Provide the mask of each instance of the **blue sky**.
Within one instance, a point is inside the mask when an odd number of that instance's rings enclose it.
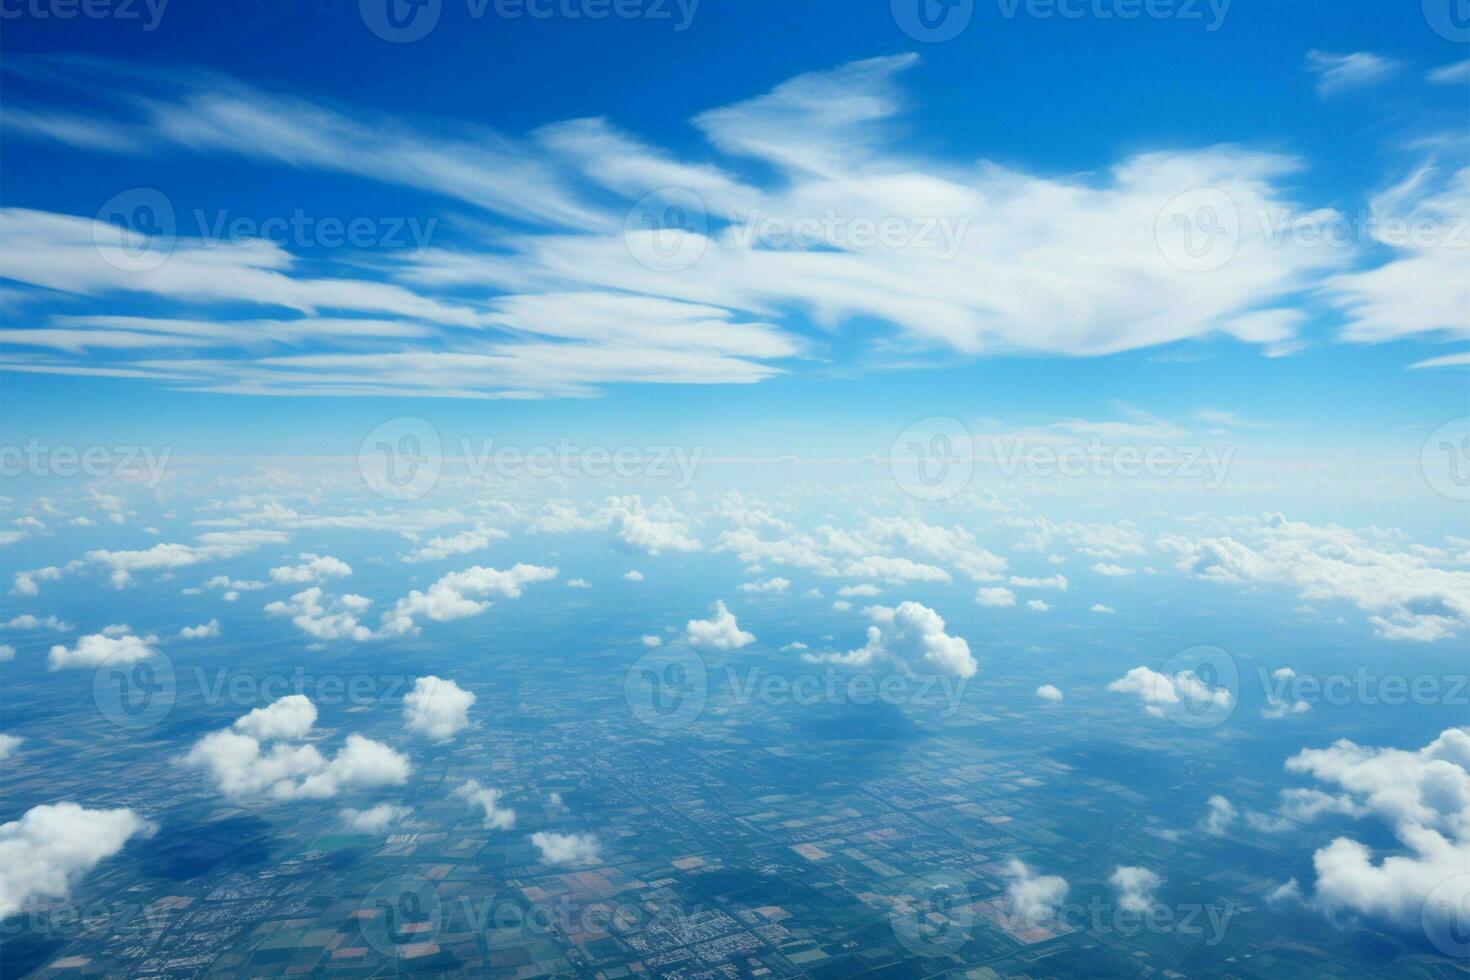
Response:
[[[464,385],[426,376],[414,401],[444,427],[536,438],[555,433],[701,439],[732,451],[874,452],[905,415],[945,414],[1027,425],[1140,412],[1181,422],[1204,410],[1280,427],[1253,438],[1302,453],[1414,455],[1425,433],[1465,408],[1464,367],[1407,368],[1432,358],[1465,356],[1464,296],[1433,263],[1388,283],[1336,279],[1417,256],[1368,238],[1366,209],[1431,218],[1438,242],[1464,236],[1463,187],[1466,46],[1436,31],[1430,17],[1377,4],[1266,3],[1161,7],[1173,16],[1121,20],[1110,3],[1068,6],[976,4],[968,28],[941,44],[907,36],[886,4],[708,4],[633,19],[509,18],[445,0],[435,29],[411,44],[381,41],[356,9],[331,6],[284,16],[184,4],[128,21],[20,17],[7,23],[6,207],[92,219],[113,195],[155,188],[173,206],[180,254],[204,231],[243,220],[236,252],[273,217],[371,221],[367,248],[333,247],[296,233],[272,256],[293,280],[330,276],[384,283],[453,308],[415,317],[400,304],[255,303],[249,287],[215,296],[7,269],[7,360],[48,363],[47,374],[7,373],[7,413],[18,428],[51,439],[161,439],[190,452],[334,452],[352,448],[364,414],[383,414],[379,370],[366,396],[273,398],[223,393],[232,365],[275,354],[475,351],[566,314],[545,306],[544,293],[650,297],[685,305],[660,313],[705,325],[708,314],[763,325],[761,335],[730,340],[720,363],[673,366],[654,383],[638,369],[572,370],[576,383],[551,382],[542,367],[475,390],[545,396],[539,401],[470,402],[438,397]],[[660,281],[593,246],[624,247],[618,226],[642,194],[694,182],[713,237],[767,219],[956,216],[960,271],[923,253],[878,295],[843,300],[871,275],[855,262],[814,290],[803,255],[765,253],[777,266],[751,265],[736,247]],[[1229,185],[1248,222],[1259,209],[1353,230],[1351,248],[1298,247],[1278,240],[1208,272],[1179,273],[1154,253],[1111,265],[1078,257],[1154,246],[1146,232],[1119,226],[1161,211],[1177,191]],[[105,330],[106,321],[55,318],[117,316],[239,322],[367,318],[395,321],[398,333],[368,345],[305,333],[286,346],[39,346],[25,330]],[[799,108],[784,149],[741,143],[786,110],[756,100],[794,79],[832,87]],[[417,227],[434,256],[468,263],[516,251],[505,267],[428,279],[410,238]],[[336,128],[317,148],[271,122],[308,103]],[[507,155],[478,173],[429,172],[489,144]],[[1362,304],[1412,301],[1427,307],[1363,327]],[[1230,326],[1245,315],[1286,309],[1289,326],[1273,320],[1242,342]],[[545,237],[584,233],[597,259],[572,249],[537,258]],[[144,379],[48,373],[148,361]],[[1116,169],[1163,157],[1124,202]],[[929,275],[950,276],[934,318],[922,308]],[[820,107],[867,110],[872,118],[814,119]],[[828,142],[832,160],[800,159],[787,150]],[[564,275],[558,263],[607,260],[590,275]],[[373,160],[373,132],[394,133],[394,149]],[[204,374],[165,368],[184,357],[211,361]],[[489,307],[530,296],[508,323]],[[739,269],[756,280],[732,291],[718,285]],[[841,251],[825,230],[809,252]],[[864,179],[890,179],[895,186],[851,192]]]

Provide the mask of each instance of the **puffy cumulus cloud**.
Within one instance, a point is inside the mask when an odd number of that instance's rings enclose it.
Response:
[[[1025,606],[1029,609],[1035,612],[1046,612],[1050,610],[1051,605],[1042,600],[1036,599],[1026,600]]]
[[[489,547],[494,541],[506,539],[510,536],[504,531],[483,524],[451,536],[435,536],[403,557],[403,562],[410,563],[441,560],[453,556],[472,553]]]
[[[547,832],[537,832],[531,835],[532,844],[540,851],[542,862],[550,864],[592,863],[598,859],[600,848],[595,836],[591,834],[563,834]]]
[[[128,808],[88,809],[72,802],[34,806],[17,820],[0,825],[0,918],[21,910],[32,898],[64,899],[81,876],[121,850],[132,837],[153,833],[153,825]]]
[[[704,647],[722,650],[739,649],[756,641],[755,635],[739,629],[735,615],[726,606],[723,600],[717,600],[714,605],[715,615],[708,620],[688,620],[683,642],[694,647]]]
[[[476,780],[470,779],[454,791],[454,795],[465,800],[470,807],[479,809],[482,815],[484,829],[510,830],[515,826],[516,812],[500,803],[504,793],[497,789],[483,786]]]
[[[443,741],[469,726],[468,710],[477,700],[476,694],[462,689],[452,680],[445,680],[434,676],[416,677],[414,687],[404,698],[403,712],[406,726],[409,731],[424,735],[437,741]]]
[[[1013,858],[1008,863],[1004,874],[1011,880],[1007,888],[1007,912],[1012,919],[1021,923],[1038,924],[1053,921],[1070,891],[1070,886],[1062,877],[1053,875],[1037,875],[1022,861]]]
[[[1160,673],[1141,665],[1130,670],[1122,677],[1108,684],[1107,690],[1119,693],[1139,695],[1147,713],[1155,717],[1165,717],[1166,706],[1181,704],[1227,708],[1234,704],[1234,695],[1226,687],[1212,688],[1192,670],[1185,670],[1170,674]]]
[[[551,580],[560,573],[556,568],[519,563],[505,571],[478,566],[445,575],[423,591],[415,590],[397,602],[393,609],[384,614],[381,630],[384,634],[398,635],[417,631],[416,619],[425,618],[439,623],[481,614],[493,604],[488,597],[518,598],[526,585]]]
[[[646,579],[642,573],[636,570],[630,570],[621,577],[626,581],[636,583],[642,582]]]
[[[11,757],[22,743],[23,739],[19,737],[7,734],[0,734],[0,763]]]
[[[288,616],[296,627],[315,639],[322,640],[348,639],[358,641],[370,640],[375,637],[374,631],[360,622],[359,617],[369,608],[372,600],[351,593],[338,597],[327,596],[320,587],[313,586],[294,595],[288,600],[273,601],[265,606],[266,613],[275,616]]]
[[[6,644],[0,644],[0,662],[4,662],[14,660],[16,651],[13,646]]]
[[[970,677],[976,673],[978,666],[965,639],[947,634],[945,621],[936,611],[917,602],[905,601],[896,607],[878,606],[867,607],[865,612],[875,625],[867,627],[865,645],[847,653],[803,654],[803,660],[815,663],[830,663],[864,667],[879,662],[892,663],[907,671],[929,670],[960,677]]]
[[[982,587],[977,590],[975,598],[976,603],[982,606],[1003,608],[1015,606],[1017,599],[1016,594],[1009,589],[1002,587]]]
[[[1266,515],[1236,523],[1237,535],[1199,538],[1172,533],[1159,536],[1157,544],[1176,557],[1177,568],[1201,579],[1235,585],[1283,585],[1295,588],[1304,600],[1347,600],[1366,613],[1376,633],[1384,639],[1427,642],[1452,638],[1470,626],[1470,571],[1445,566],[1446,562],[1433,552],[1406,546],[1401,532],[1378,529],[1355,531],[1334,525],[1319,526],[1287,520],[1280,515]]]
[[[156,653],[151,644],[158,642],[154,636],[140,637],[132,634],[127,627],[109,627],[100,633],[87,635],[80,638],[75,646],[70,648],[63,645],[52,645],[48,658],[48,669],[53,670],[77,667],[95,668],[107,664],[117,666],[129,664],[151,658]]]
[[[1135,574],[1134,569],[1114,563],[1107,563],[1099,562],[1092,565],[1093,571],[1099,575],[1106,577],[1125,577]]]
[[[1238,814],[1234,805],[1226,797],[1219,795],[1212,795],[1207,802],[1207,812],[1200,822],[1199,827],[1203,832],[1212,836],[1223,836],[1234,822]]]
[[[634,504],[622,503],[613,508],[613,516],[617,524],[616,539],[625,546],[656,556],[666,552],[692,552],[701,550],[703,545],[694,535],[684,518],[667,505],[646,509],[634,498]]]
[[[313,703],[304,695],[296,694],[282,697],[268,706],[254,709],[236,720],[233,726],[234,730],[257,740],[266,741],[281,739],[294,740],[303,738],[316,723],[317,711]]]
[[[1417,750],[1367,747],[1342,739],[1323,749],[1305,749],[1286,761],[1287,771],[1314,778],[1329,791],[1284,791],[1281,813],[1289,819],[1308,823],[1323,812],[1359,819],[1376,818],[1390,828],[1404,851],[1376,860],[1372,847],[1342,835],[1316,851],[1313,858],[1316,875],[1313,903],[1329,915],[1349,911],[1407,929],[1453,927],[1452,916],[1470,900],[1470,727],[1446,729],[1433,742]]]
[[[181,628],[178,635],[182,639],[194,639],[213,638],[221,635],[221,628],[217,619],[212,619],[206,623],[195,626]]]
[[[181,761],[188,767],[207,771],[218,790],[230,799],[272,801],[333,798],[344,790],[401,785],[409,778],[409,760],[385,744],[351,733],[337,753],[328,759],[312,744],[293,744],[308,735],[315,718],[315,707],[302,695],[291,695],[240,718],[232,728],[214,732],[199,739]],[[273,742],[267,751],[263,743]]]
[[[403,823],[412,813],[411,808],[398,805],[383,803],[364,810],[345,808],[340,812],[345,826],[358,833],[373,834],[381,833],[391,827]]]
[[[1159,875],[1148,869],[1136,866],[1118,866],[1110,877],[1109,882],[1116,891],[1119,909],[1129,912],[1144,912],[1153,907],[1156,901],[1154,893],[1164,881]]]
[[[1058,702],[1062,700],[1064,696],[1061,690],[1055,686],[1050,684],[1045,684],[1038,687],[1035,692],[1037,697],[1047,701]]]
[[[332,579],[353,575],[353,569],[345,562],[332,556],[325,556],[309,553],[304,553],[298,556],[299,564],[275,567],[269,570],[269,577],[274,583],[298,585],[302,584],[319,583]]]

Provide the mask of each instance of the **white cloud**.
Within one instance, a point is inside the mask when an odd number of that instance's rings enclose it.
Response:
[[[869,583],[858,584],[840,587],[837,593],[844,598],[869,598],[879,596],[882,591],[880,587]]]
[[[1318,76],[1317,93],[1325,97],[1341,91],[1370,86],[1382,82],[1397,70],[1398,66],[1396,62],[1368,52],[1337,54],[1315,50],[1307,54],[1308,69]]]
[[[641,582],[645,580],[644,574],[636,570],[630,570],[621,577],[626,581],[633,582]]]
[[[23,741],[21,737],[0,733],[0,763],[11,757]]]
[[[313,638],[320,640],[348,639],[362,641],[374,639],[374,631],[360,623],[359,616],[371,605],[371,600],[350,593],[339,597],[326,596],[320,587],[314,586],[292,596],[289,601],[273,601],[265,606],[265,612],[270,615],[291,617],[293,624]]]
[[[1347,599],[1365,612],[1376,633],[1384,639],[1429,642],[1453,637],[1470,626],[1470,572],[1438,566],[1430,555],[1402,547],[1402,533],[1375,529],[1359,532],[1333,525],[1317,526],[1268,515],[1236,524],[1238,536],[1196,537],[1174,534],[1159,535],[1158,546],[1177,556],[1177,568],[1200,578],[1225,584],[1277,584],[1293,586],[1305,600]]]
[[[286,695],[267,706],[254,709],[234,722],[234,730],[257,740],[266,741],[281,739],[294,740],[303,738],[315,724],[318,712],[311,700],[302,694]]]
[[[591,588],[591,584],[586,580],[581,578],[575,578],[567,581],[566,584],[568,588],[587,589]]]
[[[474,779],[467,781],[454,791],[454,795],[466,800],[469,805],[480,810],[483,817],[483,828],[488,829],[510,830],[514,827],[516,816],[515,811],[501,805],[502,791],[493,788],[483,787]]]
[[[212,619],[206,623],[191,627],[182,627],[178,636],[182,639],[197,639],[218,637],[221,633],[220,625],[217,619]]]
[[[1008,863],[1005,873],[1010,880],[1007,890],[1007,911],[1012,920],[1029,925],[1037,925],[1053,920],[1070,891],[1070,885],[1060,876],[1034,874],[1030,868],[1020,860],[1012,858]]]
[[[1048,588],[1066,591],[1070,584],[1064,575],[1058,574],[1044,578],[1033,578],[1012,576],[1009,582],[1013,586],[1025,588]]]
[[[346,826],[356,832],[370,834],[382,833],[390,827],[404,822],[412,813],[411,808],[392,804],[382,803],[365,810],[345,808],[340,812]]]
[[[1107,577],[1120,577],[1129,576],[1134,574],[1134,570],[1127,567],[1111,563],[1097,563],[1092,566],[1093,571],[1100,575]]]
[[[335,578],[350,576],[353,570],[348,564],[332,556],[324,556],[308,553],[304,553],[298,556],[301,564],[271,568],[268,573],[272,581],[281,584],[300,584],[319,583]]]
[[[995,607],[1010,607],[1016,604],[1016,594],[1009,589],[1002,587],[980,587],[976,593],[975,601],[982,606]]]
[[[1215,795],[1208,800],[1208,810],[1205,817],[1201,820],[1200,829],[1211,836],[1221,836],[1227,831],[1234,821],[1237,815],[1236,809],[1225,796]]]
[[[34,806],[15,821],[0,825],[0,918],[22,910],[30,899],[64,899],[79,879],[105,859],[118,853],[132,837],[153,833],[153,825],[128,808],[90,809],[69,802]]]
[[[1454,912],[1470,900],[1470,785],[1470,727],[1446,729],[1432,743],[1418,750],[1364,747],[1343,739],[1324,749],[1306,749],[1286,761],[1287,771],[1313,777],[1337,792],[1301,796],[1283,792],[1283,810],[1292,818],[1306,822],[1327,811],[1359,818],[1374,816],[1392,830],[1403,850],[1375,862],[1372,847],[1343,836],[1315,851],[1315,906],[1330,914],[1348,910],[1407,929],[1450,929]],[[1442,906],[1428,900],[1432,893],[1444,901]]]
[[[936,611],[917,602],[905,601],[896,607],[872,606],[864,610],[875,625],[868,627],[864,646],[843,654],[803,654],[803,660],[815,663],[833,663],[861,667],[884,661],[893,663],[908,671],[927,669],[958,677],[970,677],[976,673],[978,666],[965,639],[947,634],[945,621]]]
[[[104,664],[125,665],[151,658],[155,653],[150,644],[157,642],[155,636],[141,637],[132,634],[123,627],[122,633],[110,628],[100,633],[82,636],[74,647],[68,648],[63,645],[52,645],[48,658],[48,669],[53,670],[76,667],[98,667]]]
[[[537,832],[532,835],[531,840],[541,853],[542,861],[549,864],[587,863],[597,861],[600,849],[597,840],[592,834],[564,834],[545,832]]]
[[[518,598],[526,585],[551,580],[559,574],[558,569],[520,563],[505,571],[479,566],[447,574],[422,591],[416,590],[398,601],[392,610],[384,614],[381,630],[384,634],[394,635],[416,632],[418,627],[414,620],[421,617],[437,622],[450,621],[482,613],[493,604],[487,597]]]
[[[683,642],[694,647],[705,647],[722,650],[739,649],[756,641],[755,635],[739,629],[735,615],[726,606],[723,600],[717,600],[714,605],[715,615],[707,620],[688,620]]]
[[[445,680],[432,676],[415,678],[414,689],[404,696],[403,713],[408,731],[419,733],[437,741],[443,741],[469,726],[468,710],[478,699],[474,693],[462,689],[452,680]]]
[[[1060,689],[1053,685],[1049,684],[1045,684],[1038,687],[1035,692],[1036,696],[1044,700],[1056,702],[1062,701],[1064,696]]]
[[[1043,600],[1033,599],[1025,603],[1028,609],[1037,612],[1046,612],[1050,610],[1051,606]]]
[[[94,550],[86,552],[86,560],[102,564],[117,573],[129,573],[148,570],[165,570],[191,566],[200,563],[238,557],[267,544],[284,544],[288,539],[287,534],[280,531],[247,529],[204,533],[195,538],[198,544],[160,543],[147,549],[126,551]]]
[[[655,648],[661,646],[663,641],[659,636],[652,634],[643,634],[640,638],[643,645],[650,648]]]
[[[16,652],[13,646],[6,644],[0,644],[0,662],[10,661],[14,659]]]
[[[48,615],[42,618],[29,614],[22,614],[13,618],[5,624],[10,629],[31,630],[41,628],[48,628],[60,632],[67,632],[73,628],[72,624],[62,621],[54,615]]]
[[[780,577],[774,577],[765,581],[743,583],[737,587],[739,591],[749,593],[776,592],[785,592],[791,585],[790,580]]]
[[[919,60],[903,55],[856,62],[790,79],[768,93],[700,113],[693,122],[716,153],[757,161],[770,178],[752,187],[718,167],[648,146],[603,120],[566,120],[521,138],[422,126],[261,92],[223,77],[178,73],[163,81],[93,60],[86,81],[105,94],[99,114],[58,121],[21,103],[7,108],[15,134],[140,155],[172,146],[352,174],[443,193],[516,223],[489,248],[435,248],[398,258],[384,280],[312,278],[300,258],[268,240],[214,246],[180,236],[166,264],[143,272],[124,271],[127,247],[141,244],[102,221],[12,208],[3,212],[8,250],[0,271],[15,281],[77,293],[143,292],[181,305],[266,303],[324,323],[317,328],[288,319],[273,327],[211,319],[107,322],[76,318],[7,333],[6,342],[43,346],[47,355],[6,363],[11,370],[99,370],[81,352],[93,345],[128,351],[311,338],[322,350],[249,350],[249,357],[132,357],[99,369],[221,391],[352,395],[405,392],[471,398],[590,394],[606,383],[750,383],[773,377],[806,343],[768,320],[774,310],[807,315],[823,328],[882,323],[901,343],[970,353],[1015,351],[1090,356],[1225,334],[1247,313],[1280,305],[1345,255],[1272,241],[1259,216],[1297,213],[1285,183],[1299,163],[1288,157],[1226,146],[1136,153],[1095,173],[1061,176],[983,161],[927,159],[904,140],[898,75]],[[1200,273],[1173,264],[1155,234],[1158,216],[1178,194],[1215,187],[1232,198],[1242,228],[1227,268]],[[638,263],[639,247],[661,232],[623,229],[630,204],[659,187],[696,194],[710,227],[678,237],[699,252],[697,263],[672,277]],[[795,225],[829,213],[851,217],[822,241],[773,247],[751,235],[753,215]],[[901,244],[858,239],[857,223],[899,219],[910,229]],[[348,334],[322,311],[374,316],[379,326],[365,338]],[[450,329],[493,326],[496,338],[446,350]],[[1365,77],[1362,61],[1322,69],[1332,86]],[[82,68],[49,64],[48,80]]]
[[[1470,82],[1470,58],[1431,70],[1425,77],[1433,84],[1456,85]]]
[[[1129,670],[1125,676],[1108,684],[1107,691],[1128,694],[1138,694],[1148,714],[1157,717],[1165,716],[1164,706],[1182,704],[1228,707],[1234,703],[1234,695],[1225,687],[1213,688],[1192,670],[1183,670],[1169,675],[1141,666]]]
[[[1113,614],[1116,610],[1113,608],[1104,604],[1098,603],[1091,606],[1089,611],[1096,613],[1107,614]]]
[[[451,536],[436,536],[404,557],[403,561],[409,563],[440,560],[449,557],[485,549],[497,540],[507,539],[509,535],[504,531],[484,525],[477,525],[476,527]]]
[[[313,744],[289,744],[306,737],[315,718],[315,707],[302,695],[291,695],[238,719],[233,729],[215,731],[197,741],[182,761],[188,767],[206,770],[219,791],[231,799],[270,801],[332,798],[344,790],[404,784],[411,769],[408,759],[384,744],[352,733],[333,757],[327,759]],[[273,742],[266,752],[262,742]]]
[[[1153,871],[1137,866],[1118,866],[1108,880],[1116,891],[1120,910],[1131,912],[1146,912],[1155,905],[1155,892],[1164,880]]]

